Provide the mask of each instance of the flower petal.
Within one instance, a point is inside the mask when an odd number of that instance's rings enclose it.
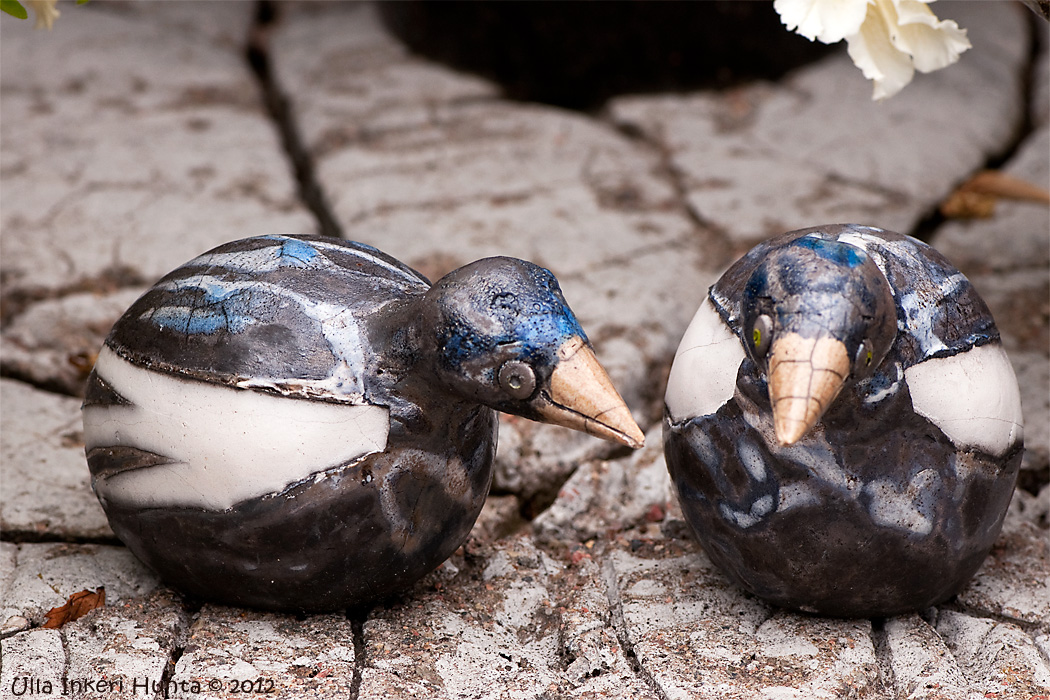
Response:
[[[50,30],[54,22],[60,15],[60,11],[56,8],[57,0],[28,0],[30,6],[36,15],[35,28],[38,29],[44,28]]]
[[[869,0],[775,0],[774,7],[786,27],[811,40],[816,39],[826,44],[835,43],[859,31],[868,10]]]
[[[914,73],[913,65],[910,57],[896,48],[891,39],[890,28],[882,12],[869,12],[858,34],[847,37],[849,54],[854,63],[861,69],[865,77],[874,81],[873,99],[882,100],[897,93],[912,80]]]
[[[926,4],[917,0],[893,0],[899,27],[894,40],[895,47],[912,55],[915,69],[926,73],[948,66],[957,61],[961,53],[971,47],[965,29],[960,29],[953,20],[938,20]]]

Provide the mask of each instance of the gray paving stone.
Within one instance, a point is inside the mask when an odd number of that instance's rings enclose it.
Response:
[[[1029,698],[1050,692],[1050,666],[1033,639],[1019,627],[1011,623],[976,617],[952,611],[941,611],[936,624],[937,630],[958,662],[972,689],[988,697],[1029,700]]]
[[[657,426],[646,435],[646,446],[628,459],[588,462],[580,466],[563,486],[553,504],[532,521],[533,531],[545,543],[585,542],[598,536],[646,526],[663,520],[669,505],[675,498],[663,455],[661,429]]]
[[[191,625],[183,653],[175,665],[170,698],[240,698],[246,695],[283,698],[345,698],[352,682],[355,658],[353,624],[343,615],[318,615],[299,619],[292,616],[205,605]]]
[[[570,574],[572,582],[567,597],[559,607],[562,652],[566,664],[565,673],[570,683],[578,685],[571,696],[581,698],[602,697],[647,698],[658,696],[645,680],[637,676],[629,664],[612,624],[613,615],[607,591],[594,583],[602,581],[598,563],[589,557],[583,557],[576,562]]]
[[[75,294],[33,303],[23,312],[13,318],[0,335],[0,352],[5,372],[10,376],[53,391],[75,396],[82,395],[87,374],[102,343],[113,323],[145,289],[136,287],[105,294]]]
[[[944,642],[927,622],[916,614],[889,619],[885,623],[886,644],[888,648],[894,684],[899,697],[915,700],[973,700],[983,696],[975,691],[971,691],[965,677]]]
[[[66,658],[61,632],[56,629],[37,629],[3,640],[3,662],[0,671],[0,691],[5,699],[18,696],[28,696],[32,693],[41,696],[60,695],[62,687],[62,673],[65,667]]]
[[[145,595],[157,588],[159,583],[154,574],[148,570],[125,548],[97,545],[53,544],[20,544],[14,554],[14,565],[0,605],[0,634],[6,635],[43,624],[45,613],[53,608],[63,605],[71,595],[86,589],[95,590],[102,585],[106,591],[106,604],[110,605]]]
[[[626,637],[640,665],[650,674],[662,693],[669,698],[749,698],[765,696],[782,698],[839,697],[883,697],[870,622],[811,618],[778,611],[728,585],[702,553],[682,553],[662,544],[647,545],[633,553],[620,548],[612,551],[606,562],[606,578],[620,591],[618,604]]]
[[[3,477],[3,498],[0,504],[0,524],[5,532],[31,537],[84,538],[113,538],[107,520],[90,487],[90,475],[85,462],[79,399],[42,391],[20,382],[3,379],[0,383],[0,409],[4,417],[4,429],[0,435],[0,471]]]
[[[638,130],[668,149],[673,166],[683,174],[691,207],[700,219],[712,223],[744,249],[758,240],[785,231],[823,223],[851,221],[908,233],[956,185],[961,175],[982,167],[988,156],[1004,150],[1024,109],[1019,69],[1027,59],[1027,18],[1012,5],[986,2],[942,2],[937,5],[938,16],[954,18],[965,28],[974,47],[952,68],[919,77],[896,97],[879,104],[870,100],[871,87],[843,52],[801,69],[778,85],[759,84],[722,94],[702,93],[680,96],[627,97],[614,100],[609,108],[616,122]]]
[[[14,573],[17,555],[17,545],[6,541],[0,541],[0,592],[5,592],[10,584]]]
[[[188,618],[172,593],[165,588],[146,596],[139,597],[114,605],[110,602],[62,628],[67,659],[64,671],[65,683],[63,689],[69,696],[79,698],[111,698],[115,696],[146,696],[163,697],[163,690],[158,696],[156,689],[168,687],[163,683],[169,670],[169,662],[188,623]]]
[[[414,126],[429,123],[434,107],[449,102],[463,102],[497,96],[499,90],[487,81],[414,58],[382,28],[376,10],[367,4],[319,3],[285,7],[286,18],[273,38],[277,78],[295,99],[296,113],[311,150],[322,155],[347,143],[371,141],[378,129],[410,132]]]
[[[67,290],[88,291],[136,281],[150,282],[180,263],[225,240],[258,233],[313,230],[313,223],[296,199],[288,164],[262,106],[259,91],[235,40],[254,12],[249,3],[228,3],[213,12],[182,3],[160,11],[160,17],[141,9],[124,11],[108,6],[72,8],[52,32],[34,32],[28,23],[4,22],[2,29],[2,112],[0,164],[4,177],[2,261],[5,319],[15,305]]]
[[[587,558],[571,565],[554,559],[521,534],[492,547],[472,547],[465,556],[456,558],[423,582],[401,606],[375,610],[364,625],[365,666],[362,670],[361,697],[491,698],[502,697],[645,698],[656,697],[651,688],[635,674],[610,625],[609,599],[600,586],[597,565]]]
[[[1050,628],[1050,545],[1046,530],[1011,512],[1004,524],[1003,530],[988,558],[970,583],[958,596],[958,601],[969,608],[1005,618]]]

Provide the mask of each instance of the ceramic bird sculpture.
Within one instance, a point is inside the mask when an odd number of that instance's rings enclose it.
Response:
[[[467,538],[490,486],[497,431],[496,410],[575,429],[638,448],[644,437],[600,364],[551,273],[533,263],[502,257],[484,259],[455,270],[433,285],[412,269],[367,245],[320,237],[275,235],[250,238],[222,245],[168,274],[131,306],[109,333],[89,381],[83,413],[86,450],[94,489],[116,534],[166,581],[198,597],[231,604],[290,611],[336,610],[381,599],[405,588],[445,560]]]
[[[758,596],[785,607],[835,616],[885,616],[925,608],[954,596],[977,570],[998,535],[1010,500],[1023,451],[1021,410],[1017,383],[990,312],[966,278],[932,248],[913,238],[866,226],[834,225],[789,232],[759,245],[731,267],[711,289],[688,328],[675,357],[665,397],[664,445],[668,468],[689,526],[712,560],[735,582]]]

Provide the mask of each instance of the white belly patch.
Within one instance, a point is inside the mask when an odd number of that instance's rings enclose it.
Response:
[[[124,471],[96,480],[95,487],[100,498],[144,507],[183,506],[223,511],[242,501],[278,492],[288,486],[323,471],[385,449],[389,430],[388,410],[380,406],[339,404],[289,398],[182,378],[135,366],[104,346],[96,364],[96,373],[132,405],[86,406],[83,413],[86,448],[128,446],[167,457],[171,463]]]

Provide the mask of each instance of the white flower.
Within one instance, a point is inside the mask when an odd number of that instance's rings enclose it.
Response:
[[[866,77],[874,81],[873,99],[880,100],[895,94],[911,81],[915,70],[926,73],[945,67],[957,61],[961,53],[971,47],[964,30],[951,20],[938,20],[925,2],[918,0],[775,0],[774,6],[786,26],[809,39],[831,44],[846,39],[850,56]]]
[[[43,28],[51,30],[54,20],[60,16],[60,11],[56,8],[57,0],[28,0],[30,6],[33,10],[36,17],[35,29]]]

